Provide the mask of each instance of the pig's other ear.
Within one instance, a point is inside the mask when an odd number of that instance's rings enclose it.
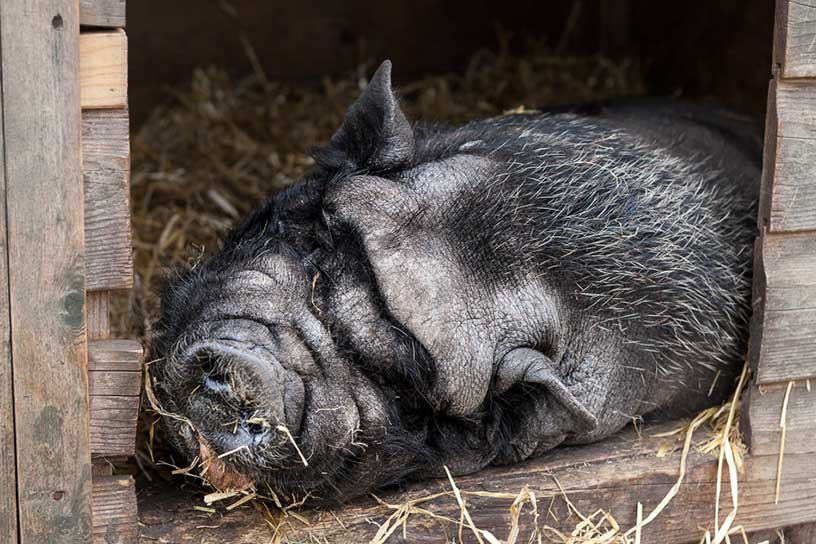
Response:
[[[318,164],[329,169],[338,169],[344,167],[371,172],[392,170],[412,162],[415,150],[415,141],[413,129],[399,106],[398,101],[391,88],[391,61],[385,60],[375,73],[362,94],[349,110],[341,127],[332,137],[329,146],[317,152],[316,157]]]
[[[547,432],[555,434],[559,432],[588,432],[595,429],[598,424],[597,418],[573,395],[556,371],[556,365],[545,354],[530,348],[516,348],[506,355],[498,369],[496,377],[496,391],[501,394],[516,383],[523,382],[543,386],[547,391],[548,400],[554,403],[546,420]],[[561,410],[556,409],[560,406]]]

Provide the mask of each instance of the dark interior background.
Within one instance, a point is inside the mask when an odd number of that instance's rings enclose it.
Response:
[[[464,71],[468,59],[481,48],[496,48],[499,34],[508,40],[511,48],[522,48],[525,38],[543,39],[556,53],[599,53],[613,58],[629,56],[645,64],[648,90],[653,94],[675,94],[697,100],[711,100],[734,110],[762,115],[770,72],[774,0],[722,0],[679,3],[648,0],[385,0],[311,0],[307,2],[275,0],[140,0],[128,3],[128,26],[130,58],[130,103],[135,128],[158,102],[167,99],[170,87],[187,84],[194,68],[212,65],[226,67],[237,76],[253,71],[253,55],[269,79],[319,82],[322,77],[346,74],[365,61],[394,60],[396,83],[429,74]]]

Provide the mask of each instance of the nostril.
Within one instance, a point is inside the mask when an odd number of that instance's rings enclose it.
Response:
[[[203,375],[203,383],[205,387],[212,390],[222,392],[229,390],[229,386],[226,376],[220,368],[217,356],[213,353],[209,351],[201,351],[195,354],[195,359]]]
[[[257,411],[250,416],[245,413],[242,417],[242,422],[245,429],[256,438],[266,433],[271,426],[269,422],[266,418],[257,415]]]
[[[264,434],[266,429],[262,424],[258,423],[248,423],[247,430],[253,435],[259,435]]]
[[[221,392],[227,392],[230,388],[229,384],[226,382],[223,376],[216,375],[214,376],[205,376],[203,382],[204,386],[209,389],[214,391]]]

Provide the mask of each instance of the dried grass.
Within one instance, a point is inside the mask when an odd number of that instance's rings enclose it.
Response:
[[[795,382],[793,381],[789,381],[784,398],[780,418],[780,430],[781,428],[780,445],[778,459],[775,490],[775,499],[774,503],[778,504],[781,492],[782,469],[783,465],[784,453],[786,437],[786,432],[787,408],[790,395]]]

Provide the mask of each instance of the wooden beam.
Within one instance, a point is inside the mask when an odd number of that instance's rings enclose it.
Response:
[[[127,37],[123,30],[83,33],[80,38],[80,59],[81,104],[83,109],[94,109],[123,108],[127,106]]]
[[[110,337],[110,292],[107,291],[87,292],[86,303],[86,324],[88,340],[92,340],[105,339]]]
[[[94,516],[93,531],[93,544],[136,544],[138,540],[138,519],[137,515],[135,486],[132,476],[95,476],[93,483],[93,512]]]
[[[527,485],[537,498],[541,525],[548,525],[569,533],[580,520],[569,512],[563,494],[586,516],[601,508],[611,513],[623,529],[634,526],[638,500],[647,515],[676,483],[679,466],[679,452],[675,451],[659,459],[656,454],[663,440],[650,436],[658,430],[646,428],[640,439],[631,429],[609,441],[577,448],[564,448],[542,458],[513,466],[489,468],[475,474],[456,478],[457,486],[463,491],[507,493],[509,498],[489,498],[466,495],[468,509],[478,527],[488,530],[500,540],[508,535],[512,497]],[[144,490],[139,507],[144,537],[170,542],[200,544],[222,542],[244,543],[269,541],[274,533],[258,510],[246,505],[227,513],[222,507],[213,515],[192,509],[201,499],[200,493],[172,485]],[[816,517],[816,504],[811,500],[816,490],[816,474],[812,472],[811,456],[791,455],[786,461],[780,504],[774,504],[776,458],[772,456],[750,457],[739,480],[739,514],[735,523],[744,525],[749,532],[810,521]],[[713,527],[716,490],[716,457],[690,454],[684,484],[665,510],[643,532],[643,542],[677,544],[700,540],[703,529]],[[368,542],[393,510],[368,498],[337,509],[299,510],[299,514],[309,522],[307,526],[291,516],[284,518],[278,536],[291,541]],[[457,540],[457,525],[418,514],[407,521],[406,532],[408,542],[435,542]],[[385,503],[399,505],[413,499],[452,490],[446,479],[409,485],[406,489],[378,494]],[[437,515],[459,521],[461,509],[451,494],[420,505]],[[519,542],[526,542],[532,531],[532,509],[526,504],[520,522]],[[721,503],[720,521],[726,516],[731,505],[728,479],[725,475]],[[394,541],[402,541],[400,528]]]
[[[138,342],[130,340],[96,340],[89,343],[90,417],[91,449],[94,456],[112,457],[133,455],[135,448],[136,429],[140,405],[142,354],[142,348]]]
[[[784,78],[799,78],[816,77],[816,0],[777,0],[776,23],[774,34],[774,62],[777,67],[778,76]]]
[[[2,71],[0,69],[0,457],[3,461],[0,465],[0,542],[17,543],[17,492],[14,431],[14,402],[13,398],[10,319],[8,263],[6,250],[7,244],[6,211],[6,182],[3,149],[4,149]]]
[[[49,542],[83,543],[91,541],[91,467],[84,297],[85,291],[83,208],[80,145],[79,28],[78,2],[69,0],[32,0],[24,2],[0,2],[0,38],[2,49],[3,104],[8,241],[8,256],[17,466],[19,537],[21,544]]]
[[[85,228],[87,275],[87,287],[88,291],[126,289],[133,287],[133,272],[130,209],[130,158],[128,109],[84,111],[82,115],[82,138],[83,172],[85,187]]]
[[[89,372],[141,372],[142,367],[143,349],[137,340],[106,339],[89,342]]]
[[[780,451],[782,433],[780,425],[783,406],[788,384],[760,386],[753,385],[749,388],[746,402],[747,410],[747,435],[752,454],[762,456],[776,456]],[[805,380],[797,382],[792,386],[787,405],[785,422],[786,426],[786,443],[784,451],[786,455],[807,454],[816,456],[816,380],[811,383],[809,391]]]
[[[90,417],[91,439],[91,449],[95,457],[129,456],[134,454],[137,424],[140,402],[138,397],[102,396],[95,396],[90,399],[91,409]]]
[[[772,81],[769,90],[768,113],[766,119],[766,147],[762,186],[762,201],[760,205],[760,220],[772,233],[792,231],[816,230],[816,178],[812,175],[816,162],[816,81],[810,80]]]
[[[765,118],[763,152],[763,160],[760,193],[758,205],[758,229],[768,229],[769,225],[773,178],[775,169],[778,118],[776,111],[776,79],[771,79],[769,83]]]
[[[124,27],[126,23],[126,0],[80,0],[80,23],[84,26],[111,27]]]
[[[749,356],[757,377],[757,383],[763,384],[816,377],[816,233],[766,235],[759,239],[755,247],[754,288],[755,308],[752,325],[752,338]]]

